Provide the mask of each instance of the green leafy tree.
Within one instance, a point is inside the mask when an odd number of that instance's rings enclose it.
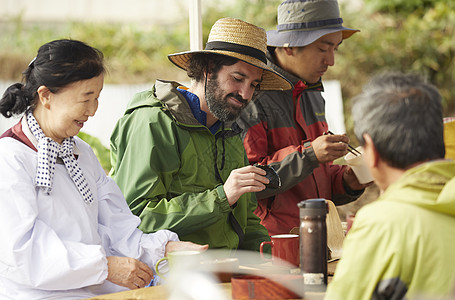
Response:
[[[417,10],[424,10],[433,7],[435,0],[364,0],[367,6],[371,11],[384,13],[405,15],[406,14],[411,13]]]
[[[353,28],[362,30],[340,45],[335,67],[330,68],[324,79],[336,79],[341,81],[348,132],[352,130],[350,115],[351,98],[360,92],[361,88],[372,75],[387,70],[418,73],[426,76],[428,80],[439,88],[444,100],[444,116],[455,116],[455,91],[452,87],[455,79],[455,1],[439,0],[364,0],[365,7],[358,11],[353,11],[349,3],[345,1],[341,2],[341,14],[344,20],[344,25]],[[109,70],[106,82],[125,84],[129,83],[152,82],[157,78],[169,79],[183,81],[187,79],[185,74],[170,63],[166,57],[170,53],[188,50],[189,46],[188,27],[188,19],[184,18],[178,23],[171,26],[157,26],[141,27],[125,24],[81,23],[69,23],[56,26],[23,23],[20,14],[9,22],[0,24],[0,79],[20,81],[20,75],[36,52],[39,46],[51,40],[61,38],[71,38],[86,41],[104,52]],[[211,27],[216,20],[223,17],[236,17],[270,30],[276,28],[277,7],[283,0],[239,0],[233,1],[203,0],[203,41],[206,41]]]
[[[455,79],[455,3],[451,1],[432,1],[431,6],[425,1],[422,8],[416,9],[406,13],[398,10],[404,6],[400,5],[394,7],[388,6],[387,11],[383,8],[378,11],[372,11],[368,13],[348,12],[344,9],[342,13],[346,26],[360,29],[361,32],[354,35],[340,46],[335,66],[329,70],[326,79],[337,79],[341,81],[345,106],[346,119],[348,131],[352,131],[352,122],[350,116],[351,98],[359,93],[361,88],[369,79],[374,74],[386,71],[396,71],[416,73],[426,77],[428,81],[436,85],[443,96],[444,116],[455,116],[455,91],[452,87]]]

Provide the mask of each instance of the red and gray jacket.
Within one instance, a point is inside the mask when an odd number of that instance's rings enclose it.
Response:
[[[322,83],[309,87],[296,77],[286,72],[269,61],[269,66],[284,76],[294,84],[294,90],[286,91],[264,91],[258,98],[243,110],[237,122],[243,130],[242,136],[247,154],[250,163],[267,164],[272,166],[280,176],[282,185],[278,190],[267,189],[257,194],[258,206],[255,212],[261,219],[263,224],[268,230],[270,235],[286,233],[291,229],[299,226],[299,210],[297,205],[300,201],[315,198],[323,198],[332,200],[336,205],[346,204],[356,199],[364,191],[347,191],[341,178],[345,168],[331,163],[319,164],[312,147],[311,142],[329,129],[325,117],[325,101],[321,94],[323,90]]]

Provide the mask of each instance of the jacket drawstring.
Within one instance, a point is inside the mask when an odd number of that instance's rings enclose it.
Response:
[[[223,133],[222,138],[222,145],[223,149],[222,156],[222,163],[220,169],[221,170],[223,170],[225,163],[225,136]],[[224,125],[224,121],[222,124],[222,131],[224,134],[224,129],[225,129]]]
[[[222,138],[222,148],[223,146],[222,155],[222,161],[220,170],[224,169],[225,161],[225,139],[227,135],[236,134],[240,132],[237,130],[225,131],[225,125],[223,121],[221,131],[215,135],[215,152],[214,150],[215,158],[215,164],[214,162],[215,173],[217,180],[223,184],[225,184],[219,172],[217,161],[218,155],[218,151],[217,144],[218,138]],[[243,245],[244,235],[245,235],[241,226],[236,219],[232,211],[230,211],[228,217],[232,227],[238,236],[239,240],[237,249],[241,249]],[[230,208],[234,209],[237,205],[236,203]]]
[[[223,170],[225,163],[225,153],[226,155],[225,148],[225,125],[223,121],[222,126],[222,130],[216,135],[215,136],[215,150],[214,155],[215,155],[214,159],[215,163],[214,167],[215,169],[215,173],[217,180],[224,184],[224,182],[220,175],[219,170]],[[223,138],[222,139],[222,159],[221,166],[218,170],[217,158],[218,160],[218,151],[217,142],[219,137]]]

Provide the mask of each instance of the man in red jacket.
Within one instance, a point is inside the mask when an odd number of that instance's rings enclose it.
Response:
[[[328,130],[325,114],[325,101],[321,95],[323,89],[321,77],[334,62],[334,53],[342,41],[359,30],[342,27],[337,0],[285,0],[278,8],[278,23],[277,30],[267,32],[268,46],[268,65],[294,84],[294,90],[264,92],[241,113],[238,123],[243,129],[244,144],[250,163],[267,164],[272,166],[280,176],[282,184],[279,189],[267,189],[262,192],[257,193],[258,207],[255,212],[261,219],[261,223],[268,229],[270,235],[290,232],[293,227],[299,226],[299,210],[297,205],[300,201],[313,198],[323,198],[331,200],[338,206],[355,200],[362,194],[365,186],[360,184],[350,168],[331,164],[334,160],[346,154],[349,138],[345,135],[324,135]]]

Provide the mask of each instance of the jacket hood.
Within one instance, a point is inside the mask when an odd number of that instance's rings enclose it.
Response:
[[[171,81],[157,80],[154,86],[149,90],[136,94],[132,100],[128,103],[125,114],[129,114],[136,109],[142,107],[161,107],[164,111],[168,111],[176,122],[182,126],[202,129],[207,127],[203,125],[195,118],[187,101],[181,93],[177,91],[177,87],[183,86],[177,82]],[[224,122],[224,129],[231,129],[231,127],[235,127],[232,120],[228,122]]]
[[[396,201],[413,204],[432,211],[455,216],[455,162],[451,160],[438,160],[421,164],[405,172],[399,180],[390,186],[384,193],[385,198],[391,197]]]
[[[165,81],[157,80],[154,86],[149,90],[136,94],[132,100],[128,103],[125,114],[129,114],[133,111],[141,107],[160,107],[164,110],[169,111],[175,120],[183,125],[193,127],[201,127],[201,124],[194,118],[189,105],[185,98],[175,89],[182,84],[171,81]]]

